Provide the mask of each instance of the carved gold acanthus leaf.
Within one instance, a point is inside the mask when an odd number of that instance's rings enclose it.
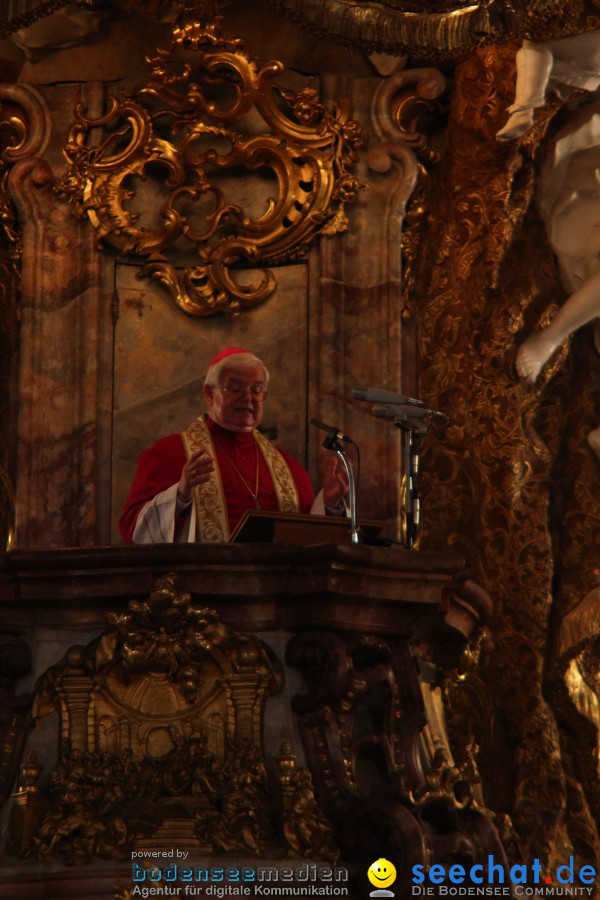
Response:
[[[354,199],[363,186],[349,171],[364,140],[360,126],[350,118],[349,104],[341,103],[331,113],[318,100],[316,91],[308,86],[295,95],[274,83],[284,67],[275,60],[260,67],[242,41],[221,38],[219,18],[207,24],[192,22],[174,29],[171,47],[150,59],[150,78],[119,99],[111,96],[105,116],[90,119],[79,104],[64,149],[69,165],[59,186],[81,216],[87,215],[97,231],[99,245],[108,244],[126,256],[144,261],[140,276],[159,280],[182,310],[198,317],[226,311],[234,314],[267,299],[277,286],[273,274],[266,270],[251,283],[233,274],[240,267],[259,268],[303,256],[317,235],[334,233],[348,227],[343,207]],[[231,196],[242,174],[245,183],[252,179],[252,193],[264,196],[264,207],[250,212]],[[198,262],[182,267],[181,254],[186,262],[191,252]]]

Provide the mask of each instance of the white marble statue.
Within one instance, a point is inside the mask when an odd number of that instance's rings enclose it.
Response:
[[[507,109],[511,116],[496,136],[500,140],[514,140],[527,132],[532,127],[534,110],[545,106],[547,89],[564,100],[577,91],[595,92],[600,86],[600,31],[594,31],[540,43],[525,40],[516,55],[516,86],[514,103]]]
[[[533,384],[542,367],[562,341],[580,327],[594,320],[596,347],[600,350],[600,101],[596,101],[576,114],[554,138],[538,179],[537,202],[547,228],[550,243],[558,259],[561,277],[569,296],[549,325],[530,335],[520,347],[517,356],[517,371],[522,378]],[[593,92],[600,88],[600,30],[541,44],[525,41],[517,56],[517,80],[515,102],[509,109],[510,119],[497,135],[500,140],[514,139],[525,133],[533,124],[533,110],[544,105],[548,87],[565,100],[575,90]],[[600,459],[600,427],[593,430],[588,437],[590,445]]]

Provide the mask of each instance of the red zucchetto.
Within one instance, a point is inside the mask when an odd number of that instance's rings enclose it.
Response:
[[[247,354],[254,355],[253,352],[247,349],[239,347],[228,347],[217,353],[209,363],[209,369],[224,359],[234,355],[243,354]]]

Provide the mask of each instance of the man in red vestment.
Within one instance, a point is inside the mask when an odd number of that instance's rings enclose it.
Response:
[[[348,487],[346,474],[335,456],[331,458],[324,477],[322,492],[315,503],[310,477],[305,469],[286,452],[275,448],[256,430],[263,417],[263,407],[269,376],[264,363],[248,350],[232,347],[218,353],[209,364],[204,389],[209,416],[200,418],[183,433],[166,436],[142,453],[119,525],[122,536],[129,543],[147,543],[181,541],[226,541],[247,509],[256,509],[340,514]]]

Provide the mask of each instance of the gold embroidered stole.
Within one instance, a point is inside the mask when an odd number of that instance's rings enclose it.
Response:
[[[196,540],[203,542],[227,542],[230,534],[227,504],[213,441],[210,431],[202,415],[182,434],[182,438],[187,460],[193,452],[201,449],[210,455],[214,463],[214,467],[207,482],[194,488],[193,494],[196,519]],[[255,431],[254,435],[257,445],[265,460],[274,484],[279,510],[283,512],[298,512],[300,507],[298,492],[290,470],[284,458],[279,452],[263,435]]]
[[[258,446],[265,460],[274,484],[279,510],[283,512],[299,512],[300,506],[298,491],[290,470],[285,460],[274,445],[259,432],[255,431],[254,436]]]
[[[193,452],[201,449],[210,455],[214,463],[214,467],[206,483],[196,486],[193,490],[194,507],[196,518],[196,540],[203,542],[226,542],[230,534],[227,507],[220,472],[211,435],[202,415],[182,433],[182,437],[187,461]]]

